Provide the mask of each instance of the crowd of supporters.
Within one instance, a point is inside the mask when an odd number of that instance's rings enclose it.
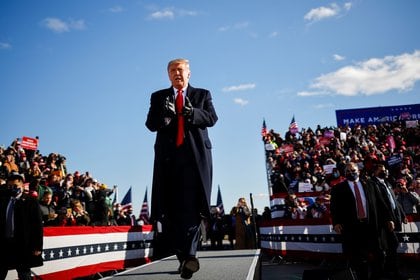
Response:
[[[269,182],[273,194],[288,193],[285,202],[285,217],[296,219],[308,217],[321,217],[328,212],[329,190],[337,184],[344,180],[344,168],[346,163],[351,162],[356,163],[361,171],[361,178],[368,179],[372,174],[375,164],[384,164],[389,172],[388,179],[392,184],[398,200],[403,206],[407,214],[419,213],[420,177],[420,127],[406,127],[404,122],[399,122],[383,123],[379,125],[369,125],[365,127],[360,125],[341,127],[322,127],[318,125],[316,129],[301,129],[298,133],[287,132],[283,137],[273,130],[268,131],[264,130],[262,134],[265,145],[266,159]],[[314,191],[317,196],[315,200],[311,201],[296,197],[296,193],[303,191]],[[299,189],[306,186],[305,190]]]
[[[0,147],[0,188],[5,191],[6,187],[6,181],[9,175],[17,172],[25,177],[25,191],[31,195],[39,199],[41,211],[43,215],[43,220],[44,226],[101,225],[132,225],[135,220],[131,207],[122,207],[117,203],[113,203],[111,196],[114,192],[116,187],[110,188],[105,184],[99,181],[89,174],[89,172],[81,173],[78,170],[73,173],[68,173],[66,165],[66,157],[58,153],[51,153],[45,156],[38,150],[24,149],[20,139],[16,138],[8,147],[4,146]]]

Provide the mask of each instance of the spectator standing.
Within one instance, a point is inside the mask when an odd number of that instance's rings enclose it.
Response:
[[[310,218],[323,218],[327,214],[328,210],[324,203],[324,198],[320,196],[318,196],[317,198],[316,196],[314,203],[307,207],[307,217]]]
[[[417,213],[417,207],[420,203],[420,198],[418,194],[414,191],[410,189],[410,191],[407,187],[407,181],[404,179],[398,179],[396,185],[395,191],[397,199],[397,200],[401,205],[406,215],[407,214],[413,214]]]
[[[40,208],[42,215],[43,225],[46,226],[57,226],[58,224],[58,214],[56,213],[54,205],[52,203],[52,194],[50,191],[47,191],[43,192],[42,197],[40,203]]]
[[[245,198],[239,198],[238,201],[237,206],[233,209],[233,213],[232,213],[235,217],[235,244],[234,249],[251,249],[255,248],[255,237],[252,226],[251,221],[251,211],[247,204]]]
[[[296,213],[299,203],[297,197],[295,193],[288,193],[285,199],[285,205],[284,218],[292,219],[293,212],[294,213]]]
[[[84,188],[85,198],[85,205],[87,212],[91,214],[93,219],[96,220],[96,217],[94,217],[95,210],[96,186],[97,182],[96,182],[91,178],[87,178],[83,184]],[[78,178],[81,176],[76,176],[74,177]]]
[[[167,69],[171,87],[154,92],[151,96],[150,106],[146,122],[147,129],[156,133],[154,170],[153,177],[151,219],[163,230],[158,235],[156,254],[160,257],[170,254],[175,253],[180,263],[181,278],[189,279],[199,268],[199,260],[195,257],[199,239],[201,220],[203,216],[209,219],[210,198],[212,183],[212,167],[211,144],[207,129],[215,124],[218,118],[213,106],[211,94],[208,90],[192,87],[189,83],[191,73],[188,59],[176,59],[169,62]]]
[[[90,225],[91,220],[90,219],[88,212],[86,212],[80,200],[76,199],[75,199],[71,201],[72,206],[73,216],[74,217],[76,221],[76,225],[81,226],[85,226]]]
[[[220,209],[217,207],[212,207],[210,213],[211,215],[209,225],[209,237],[211,241],[211,249],[215,250],[219,250],[223,249],[224,227],[223,220],[220,214]]]
[[[15,152],[11,149],[10,148],[6,150],[5,154],[6,158],[5,161],[2,166],[5,170],[5,171],[7,177],[10,173],[14,172],[18,173],[19,172],[19,168],[17,164],[15,162]]]
[[[2,247],[0,251],[1,260],[0,265],[0,279],[5,279],[9,269],[16,269],[18,274],[19,279],[29,280],[31,277],[30,267],[43,266],[43,261],[41,256],[43,245],[43,236],[42,217],[39,206],[38,200],[24,193],[23,185],[24,183],[24,177],[18,173],[11,173],[7,180],[8,193],[3,193],[0,199],[0,243]]]

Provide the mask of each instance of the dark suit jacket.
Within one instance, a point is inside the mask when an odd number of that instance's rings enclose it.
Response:
[[[168,209],[164,203],[168,194],[168,189],[171,188],[170,182],[164,179],[169,175],[173,167],[165,163],[171,162],[176,153],[176,147],[175,143],[177,128],[177,121],[174,117],[169,124],[165,125],[165,114],[164,105],[167,97],[173,98],[174,92],[172,87],[152,93],[151,97],[150,108],[147,116],[146,125],[149,130],[153,132],[157,132],[154,148],[155,152],[152,193],[151,219],[155,221],[159,219],[166,213],[175,209]],[[185,136],[184,145],[187,145],[198,171],[203,195],[203,200],[208,205],[205,205],[206,213],[201,213],[209,217],[209,210],[212,182],[212,159],[211,150],[212,146],[208,134],[207,128],[213,126],[216,122],[218,118],[212,103],[212,98],[210,92],[205,89],[195,88],[189,85],[187,89],[186,95],[190,100],[194,109],[193,116],[185,120]]]
[[[32,197],[23,194],[21,198],[15,202],[14,217],[15,228],[14,232],[15,238],[14,247],[10,249],[10,242],[5,238],[6,212],[9,201],[9,196],[3,194],[0,198],[0,244],[3,244],[1,251],[0,249],[1,260],[5,261],[10,269],[16,268],[16,265],[21,265],[31,267],[41,266],[43,263],[41,256],[36,257],[32,255],[33,251],[42,251],[43,245],[43,234],[42,215],[39,206],[38,200]]]
[[[358,222],[355,198],[347,180],[331,188],[331,195],[330,209],[333,227],[337,224],[341,224],[343,228],[343,240],[347,241],[352,238],[352,231],[358,229]],[[361,181],[364,190],[367,203],[367,214],[370,233],[366,233],[366,238],[370,238],[372,242],[376,243],[372,245],[382,247],[385,243],[383,231],[386,227],[386,222],[391,220],[390,214],[377,188],[371,184],[364,181]],[[358,246],[357,240],[352,240],[352,245]],[[345,245],[343,241],[343,246]]]
[[[393,211],[386,188],[376,177],[372,177],[371,182],[372,184],[376,186],[381,194],[383,200],[389,211],[391,215],[391,218],[395,225],[395,231],[401,231],[402,229],[402,223],[405,217],[405,214],[401,205],[396,198],[391,186],[390,183],[385,180],[385,185],[386,183],[388,187],[395,203],[396,207]]]

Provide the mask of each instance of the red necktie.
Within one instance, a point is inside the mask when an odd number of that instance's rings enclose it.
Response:
[[[363,219],[366,218],[366,214],[363,205],[359,188],[357,183],[355,181],[354,184],[354,189],[356,201],[357,209],[357,215],[359,219]]]
[[[177,93],[175,104],[177,116],[178,118],[178,126],[176,140],[176,146],[178,147],[183,144],[184,136],[184,118],[182,114],[183,104],[183,92],[182,90],[178,90]]]

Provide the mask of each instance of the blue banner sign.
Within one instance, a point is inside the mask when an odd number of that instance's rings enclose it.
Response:
[[[354,109],[336,110],[337,127],[344,126],[348,126],[352,127],[359,124],[363,126],[371,125],[389,122],[414,120],[412,121],[420,120],[420,104],[413,104],[409,105],[387,106],[382,107],[360,108]]]

